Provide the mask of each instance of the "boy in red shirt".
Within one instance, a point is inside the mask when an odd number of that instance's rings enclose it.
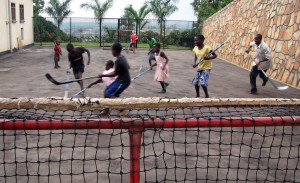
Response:
[[[130,48],[133,47],[133,53],[135,53],[136,43],[137,38],[138,40],[138,36],[136,34],[136,30],[135,32],[133,29],[132,34],[130,37],[131,42],[130,47],[128,47],[127,53],[128,53]]]
[[[59,66],[58,63],[60,60],[60,56],[62,56],[62,53],[60,45],[60,41],[58,40],[57,39],[56,44],[54,47],[54,59],[55,67],[53,68],[57,69],[61,67]]]

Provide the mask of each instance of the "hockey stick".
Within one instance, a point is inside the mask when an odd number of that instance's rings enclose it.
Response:
[[[148,68],[148,69],[138,75],[131,79],[132,81],[136,79],[146,73],[152,69],[150,68]]]
[[[270,78],[264,71],[259,64],[258,66],[261,70],[262,72],[268,79],[272,85],[272,86],[278,90],[285,90],[289,88],[289,86],[279,86],[279,87],[274,84],[276,83],[273,83],[273,82]],[[256,63],[255,59],[254,59],[250,53],[248,54],[251,59]]]
[[[215,52],[225,44],[225,42],[223,43],[218,47],[207,55],[206,57],[207,57],[214,53]],[[196,62],[196,67],[205,60],[204,58],[201,60],[197,63]]]
[[[71,97],[71,99],[72,99],[77,96],[89,88],[84,88],[84,89],[80,91]]]
[[[51,35],[47,30],[46,33],[54,44],[55,46],[55,41],[53,39]]]
[[[85,80],[97,78],[99,76],[94,76],[82,78],[68,81],[64,82],[58,82],[48,73],[45,75],[48,80],[56,85],[59,85],[71,83],[80,81]]]
[[[228,39],[219,46],[214,50],[207,55],[206,57],[207,57],[214,53],[215,52],[230,40],[232,36],[232,30],[230,26],[229,31],[229,35]],[[197,63],[196,62],[196,67],[202,62],[205,60],[204,58],[201,60]]]
[[[142,72],[141,71],[149,55],[147,54],[144,60],[141,65],[139,70],[138,71],[138,72]]]
[[[131,44],[137,40],[138,40],[138,38],[136,39],[135,40],[131,42],[122,49],[125,50],[129,47],[127,46],[131,46],[129,45]]]
[[[66,84],[65,89],[65,91],[64,98],[68,98],[68,96],[69,84]],[[70,68],[70,65],[67,70],[67,78],[66,82],[70,81],[69,80]]]

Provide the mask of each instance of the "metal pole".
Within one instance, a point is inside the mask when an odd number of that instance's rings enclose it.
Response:
[[[118,19],[118,42],[120,42],[120,19]]]
[[[139,24],[139,20],[137,18],[136,23],[136,34],[139,35],[138,30]],[[138,39],[136,42],[136,48],[138,48]]]
[[[130,183],[140,183],[140,157],[141,143],[141,139],[143,131],[143,127],[130,127],[128,130],[129,135],[130,139]]]
[[[99,37],[100,43],[100,49],[101,47],[102,41],[101,37],[102,39],[102,18],[99,19],[100,35],[100,39]]]
[[[164,31],[163,44],[163,49],[165,49],[165,32],[166,26],[165,28],[166,21],[164,20],[163,22],[164,26],[163,24],[164,30],[162,31]]]
[[[12,21],[11,18],[12,20],[11,13],[12,15],[11,8],[11,2],[12,1],[8,0],[8,10],[9,16],[8,14],[9,20],[9,35],[10,49],[11,54],[12,52],[12,34],[11,21]]]
[[[39,17],[39,34],[40,46],[42,46],[41,33],[41,17]]]
[[[259,127],[282,126],[300,126],[300,116],[275,116],[273,117],[227,117],[221,118],[215,117],[209,118],[199,118],[177,119],[171,119],[173,118],[165,119],[157,118],[149,119],[129,118],[93,119],[83,119],[69,120],[71,119],[63,120],[28,120],[18,119],[14,120],[6,119],[0,119],[0,130],[51,130],[60,129],[58,130],[67,129],[121,129],[140,128],[138,127],[147,128],[194,128],[233,127]]]
[[[72,32],[71,34],[72,27],[71,29],[72,23],[72,18],[70,16],[70,42],[69,40],[70,44],[72,41]]]

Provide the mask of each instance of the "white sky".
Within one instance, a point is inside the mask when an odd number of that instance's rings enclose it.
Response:
[[[190,4],[193,0],[179,0],[177,4],[178,9],[175,13],[168,17],[166,18],[169,20],[185,20],[196,21],[197,17],[195,16],[193,8]],[[107,18],[118,18],[122,16],[124,12],[124,9],[127,5],[132,4],[134,9],[138,10],[144,3],[147,0],[114,0],[114,3],[112,8],[108,10],[105,16]],[[87,2],[90,2],[90,0],[72,0],[70,7],[70,8],[72,12],[71,17],[94,17],[93,12],[91,11],[87,11],[83,9],[80,8],[80,4]],[[45,0],[45,6],[47,6],[49,1],[50,0]],[[151,15],[146,18],[155,18]],[[42,15],[47,17],[48,15],[44,13]],[[100,0],[101,3],[105,0]]]

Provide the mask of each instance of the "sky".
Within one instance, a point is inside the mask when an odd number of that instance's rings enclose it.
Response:
[[[189,4],[194,0],[178,0],[177,5],[178,10],[170,16],[166,18],[169,20],[185,20],[196,21],[197,19],[196,15],[194,13],[193,7]],[[147,0],[114,0],[114,3],[112,8],[108,10],[105,16],[107,18],[119,18],[123,15],[124,11],[124,8],[128,5],[132,4],[134,9],[138,10],[144,3]],[[89,10],[85,10],[80,8],[80,4],[87,2],[89,2],[92,0],[72,0],[70,7],[70,8],[72,12],[71,17],[94,17],[93,12]],[[147,18],[149,19],[156,18],[151,15],[150,14]],[[45,6],[47,6],[49,1],[50,0],[45,0]],[[41,14],[46,17],[47,17],[50,16],[45,13]],[[105,0],[100,0],[101,3]]]

